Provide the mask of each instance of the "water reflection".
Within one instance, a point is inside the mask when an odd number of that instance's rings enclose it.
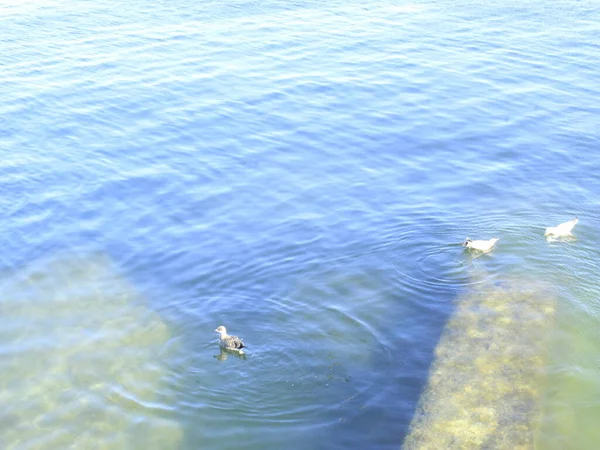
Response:
[[[220,361],[224,361],[227,360],[228,356],[233,356],[239,359],[246,360],[247,358],[245,353],[241,353],[237,351],[229,350],[219,347],[220,351],[220,353],[216,355],[213,355],[213,357]]]
[[[545,240],[549,243],[560,242],[573,242],[577,241],[577,237],[573,235],[561,236],[547,235]]]

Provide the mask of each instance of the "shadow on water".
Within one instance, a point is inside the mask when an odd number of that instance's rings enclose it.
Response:
[[[397,398],[389,400],[389,408],[397,408],[401,411],[401,415],[394,425],[396,448],[399,442],[403,441],[408,432],[411,421],[415,413],[420,398],[426,386],[429,372],[435,356],[435,349],[442,335],[445,326],[454,311],[457,291],[455,286],[425,287],[421,285],[407,297],[406,291],[396,296],[400,306],[397,316],[397,332],[404,342],[400,345],[405,349],[400,363],[395,370],[398,378]],[[433,279],[429,283],[436,284],[437,280]]]
[[[338,386],[321,399],[324,417],[330,417],[327,427],[315,431],[315,449],[345,448],[396,448],[407,432],[421,392],[425,385],[434,350],[453,306],[454,288],[431,289],[421,283],[409,290],[395,274],[379,264],[371,264],[363,258],[360,262],[347,262],[342,266],[330,268],[297,284],[293,297],[299,300],[309,298],[314,305],[301,313],[301,321],[310,325],[305,332],[313,336],[313,347],[323,349],[312,357],[317,357],[327,349],[348,384],[343,387]],[[419,268],[415,267],[414,277],[418,276]]]
[[[164,319],[173,324],[173,337],[182,347],[177,356],[168,361],[168,388],[184,432],[181,449],[198,448],[199,443],[208,448],[230,448],[227,443],[244,442],[244,449],[277,448],[296,449],[397,448],[408,428],[421,392],[425,385],[435,346],[453,306],[454,288],[419,288],[414,291],[407,290],[382,260],[381,252],[347,259],[325,261],[299,273],[282,274],[269,292],[263,284],[253,290],[247,283],[246,267],[238,266],[238,272],[229,272],[230,286],[226,289],[211,289],[203,279],[182,284],[178,278],[157,298],[168,296],[171,307],[159,308]],[[219,324],[225,324],[231,332],[242,336],[251,349],[241,356],[219,349],[212,331]]]
[[[455,305],[453,301],[462,287],[474,281],[465,276],[466,269],[473,269],[470,258],[461,258],[463,250],[459,245],[444,244],[449,238],[445,235],[429,249],[407,247],[404,241],[395,246],[383,243],[374,251],[364,251],[364,244],[356,248],[357,253],[345,252],[343,257],[308,258],[305,262],[256,258],[254,262],[215,261],[205,266],[186,253],[162,262],[160,257],[147,257],[145,265],[137,261],[130,268],[131,276],[148,292],[149,302],[169,325],[172,341],[181,347],[179,352],[166,360],[166,386],[161,391],[167,392],[183,431],[181,448],[219,448],[228,443],[244,441],[246,448],[328,449],[345,448],[396,448],[406,435],[427,381],[436,346]],[[219,350],[212,330],[221,323],[250,344],[252,350],[242,357]],[[476,260],[479,267],[489,263],[489,257]]]

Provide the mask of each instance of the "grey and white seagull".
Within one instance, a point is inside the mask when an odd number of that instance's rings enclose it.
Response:
[[[228,335],[225,326],[220,326],[213,331],[220,334],[219,341],[219,346],[227,350],[237,351],[238,352],[243,353],[242,349],[246,347],[245,346],[241,339],[237,336]]]

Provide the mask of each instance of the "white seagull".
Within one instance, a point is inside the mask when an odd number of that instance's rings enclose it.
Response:
[[[229,350],[238,351],[239,353],[243,353],[242,348],[246,347],[239,337],[235,336],[228,335],[225,326],[220,326],[213,331],[220,334],[219,341],[219,345],[223,348]]]
[[[571,231],[578,222],[579,220],[576,216],[575,218],[567,222],[560,224],[555,227],[547,227],[545,233],[546,236],[550,235],[557,236],[566,236],[571,235]]]
[[[492,238],[488,240],[473,240],[468,237],[465,240],[462,245],[465,247],[477,250],[484,252],[487,252],[491,250],[499,239],[500,238]]]

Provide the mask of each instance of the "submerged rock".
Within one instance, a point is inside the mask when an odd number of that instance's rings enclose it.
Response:
[[[472,286],[471,290],[458,299],[456,311],[450,319],[436,349],[436,358],[431,368],[428,384],[422,396],[403,449],[533,449],[534,426],[539,409],[540,385],[543,369],[547,331],[553,320],[555,309],[555,299],[548,289],[531,280],[510,279],[502,283],[483,283]]]
[[[53,449],[76,448],[177,448],[182,438],[182,431],[177,423],[164,418],[157,396],[166,368],[162,363],[165,344],[170,338],[167,327],[158,315],[147,307],[130,283],[124,279],[106,255],[96,254],[83,256],[68,255],[37,263],[3,277],[0,304],[0,348],[4,356],[0,359],[0,401],[4,407],[0,409],[0,440],[5,448],[34,448]]]

